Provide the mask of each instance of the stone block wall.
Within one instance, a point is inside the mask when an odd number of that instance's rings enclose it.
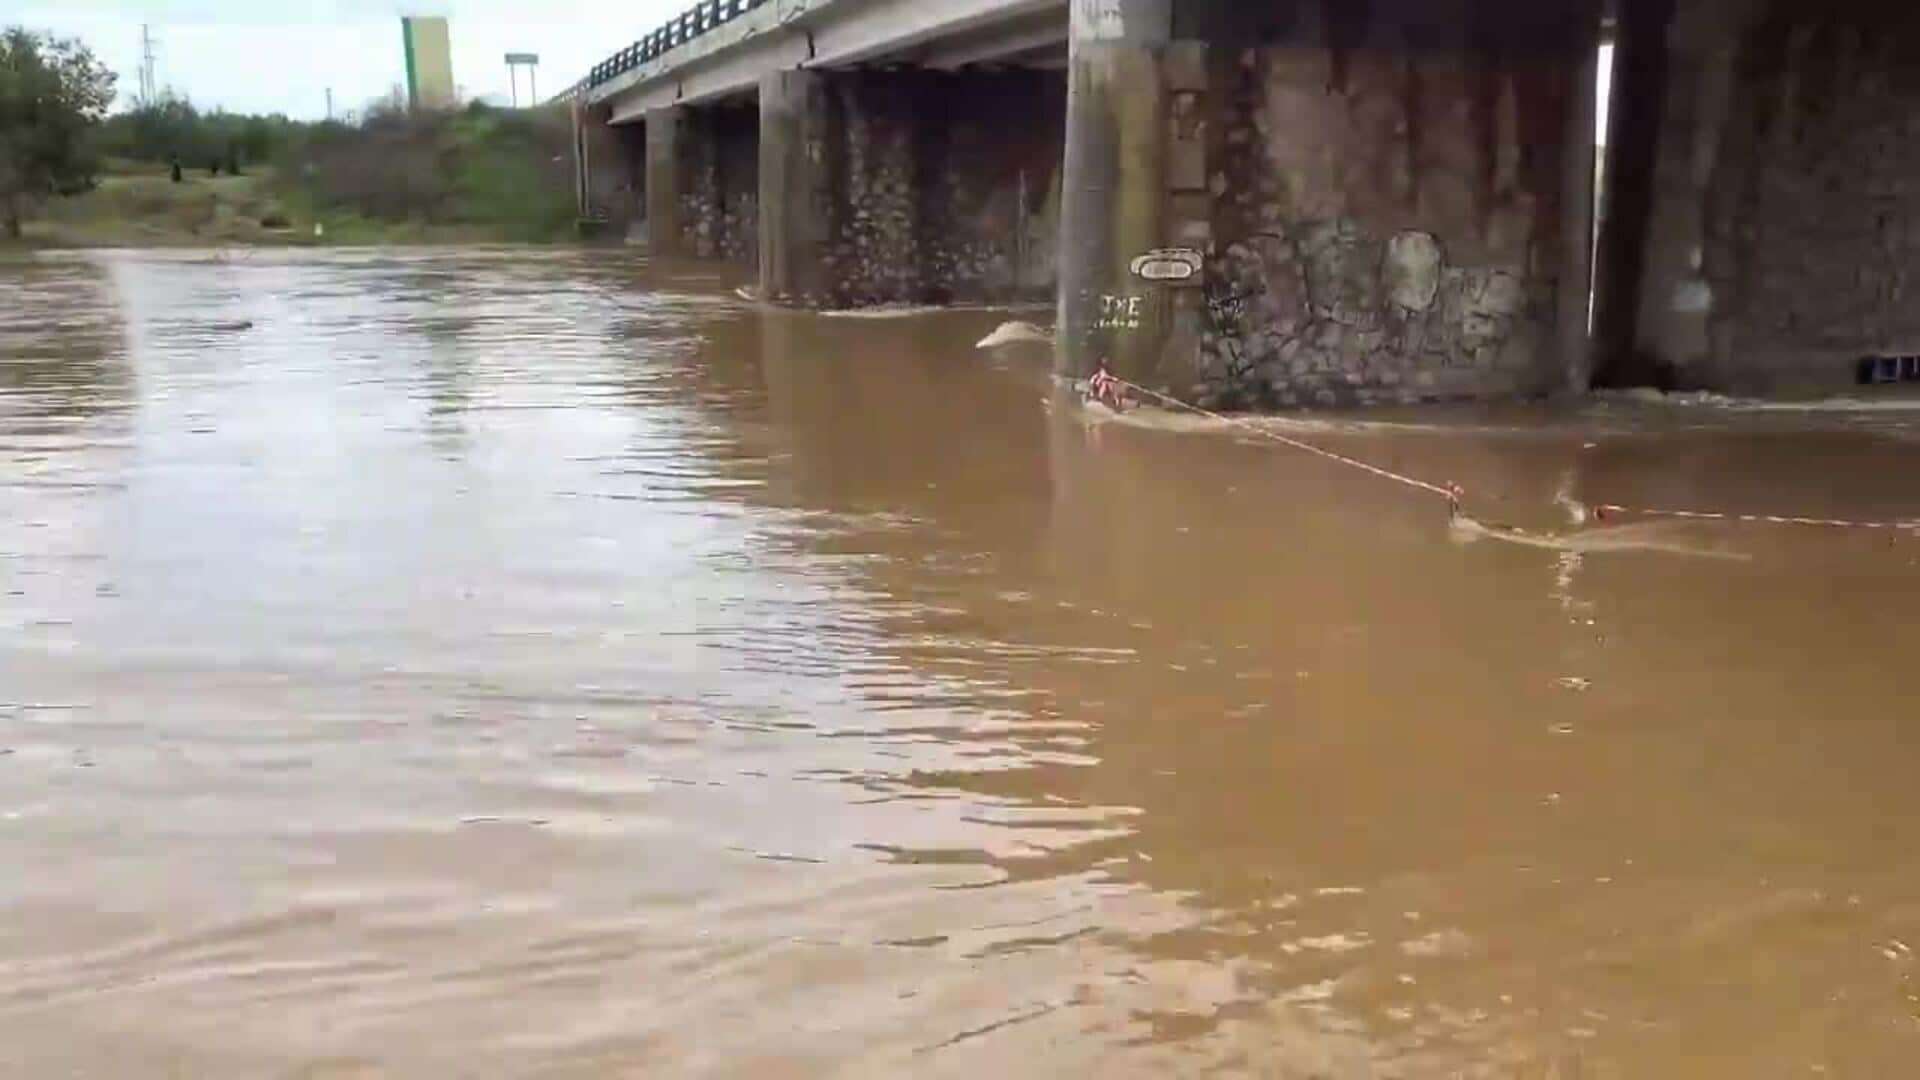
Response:
[[[921,256],[918,193],[926,172],[918,147],[922,117],[916,112],[910,77],[874,73],[829,80],[830,130],[839,136],[830,151],[833,170],[830,245],[826,256],[833,295],[829,307],[856,307],[892,302],[921,302],[927,290]]]
[[[1056,71],[1014,70],[931,77],[919,98],[929,115],[923,121],[921,147],[928,173],[922,188],[921,221],[929,299],[942,303],[956,298],[1050,300],[1056,285],[1066,93],[1065,79]]]
[[[759,183],[758,106],[721,105],[689,108],[686,113],[684,180],[679,196],[683,250],[698,257],[723,259],[752,266],[757,260]]]
[[[1058,73],[1023,71],[945,73],[903,70],[831,75],[826,86],[827,144],[822,149],[828,171],[827,295],[818,300],[829,307],[1051,298],[1056,282],[1054,252],[1059,226],[1061,155],[1065,117],[1065,85]]]
[[[1495,0],[1338,4],[1304,1],[1272,4],[1232,29],[1244,46],[1174,43],[1169,64],[1172,236],[1209,252],[1196,397],[1238,405],[1340,405],[1544,393],[1560,379],[1554,344],[1558,280],[1564,265],[1561,205],[1569,113],[1584,42],[1578,21],[1548,5]]]

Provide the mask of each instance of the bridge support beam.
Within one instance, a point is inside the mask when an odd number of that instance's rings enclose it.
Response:
[[[1180,121],[1169,112],[1170,90],[1182,86],[1181,95],[1205,91],[1204,45],[1171,51],[1175,0],[1102,0],[1073,4],[1071,16],[1067,135],[1058,323],[1061,361],[1069,374],[1086,375],[1103,362],[1130,379],[1158,382],[1163,359],[1176,363],[1199,347],[1198,294],[1189,288],[1136,288],[1128,270],[1131,257],[1175,242],[1169,220],[1177,200],[1195,225],[1210,217],[1203,147],[1167,129]],[[1182,111],[1190,111],[1192,99],[1182,98]]]
[[[829,293],[830,226],[833,210],[832,173],[826,152],[832,136],[825,75],[815,71],[783,70],[764,76],[760,85],[759,181],[760,185],[759,283],[761,296],[771,301],[817,307]]]
[[[1125,378],[1193,400],[1246,405],[1339,405],[1544,393],[1577,381],[1585,319],[1588,208],[1565,205],[1591,195],[1579,164],[1591,161],[1592,129],[1578,130],[1600,26],[1597,0],[1377,0],[1369,4],[1252,5],[1225,0],[1082,0],[1072,6],[1059,371],[1081,377],[1104,361]],[[1140,265],[1135,260],[1166,247],[1192,253]],[[1169,280],[1187,259],[1201,267],[1190,279]]]
[[[675,106],[649,110],[645,116],[646,146],[645,196],[649,254],[663,259],[693,255],[683,217],[683,196],[688,192],[692,137],[687,108]]]

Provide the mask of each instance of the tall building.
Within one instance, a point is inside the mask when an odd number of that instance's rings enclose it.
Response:
[[[456,104],[451,59],[449,27],[446,17],[402,17],[403,40],[405,51],[409,110],[416,111],[454,108]]]

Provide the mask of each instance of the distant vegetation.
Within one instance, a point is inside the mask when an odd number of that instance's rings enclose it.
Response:
[[[283,150],[278,163],[288,197],[302,200],[301,211],[345,229],[392,226],[476,228],[495,230],[505,239],[546,240],[570,234],[576,215],[570,154],[570,119],[562,109],[504,110],[476,104],[455,112],[410,114],[399,109],[373,109],[361,126],[317,125]]]
[[[98,245],[293,242],[549,241],[572,236],[575,214],[569,116],[563,108],[503,110],[478,103],[450,112],[408,113],[396,95],[368,106],[356,124],[203,111],[177,95],[106,116],[114,78],[77,44],[10,30],[0,53],[0,189],[11,226],[31,205],[44,207],[44,221],[29,234],[40,243]],[[30,70],[35,88],[51,79],[79,80],[60,116],[18,103],[36,99],[19,70]],[[27,49],[50,58],[35,69],[17,56]]]
[[[115,78],[83,44],[13,28],[0,33],[0,216],[7,238],[20,239],[26,215],[35,207],[53,197],[83,191],[93,185],[98,158],[90,137],[113,100]]]
[[[306,126],[282,116],[245,116],[220,112],[202,113],[187,99],[166,95],[150,105],[141,106],[107,117],[96,137],[97,146],[104,155],[126,161],[166,165],[177,155],[184,168],[210,168],[217,165],[230,172],[268,163],[282,149],[296,142]]]
[[[505,110],[478,104],[453,112],[411,113],[389,102],[368,109],[359,124],[291,121],[287,117],[200,113],[185,101],[169,101],[109,117],[100,134],[101,149],[127,172],[164,171],[177,155],[190,181],[209,181],[218,176],[257,176],[256,194],[262,222],[290,225],[293,234],[310,243],[317,223],[329,241],[358,243],[484,239],[546,241],[570,236],[574,222],[569,118],[561,110]]]

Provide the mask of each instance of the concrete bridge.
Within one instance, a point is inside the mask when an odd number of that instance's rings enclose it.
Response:
[[[1920,6],[1883,0],[709,0],[599,65],[576,90],[582,209],[645,234],[654,253],[751,264],[769,301],[812,307],[1025,300],[1058,302],[1060,372],[1083,376],[1098,366],[1190,400],[1239,405],[1369,404],[1580,391],[1597,382],[1772,390],[1920,378],[1920,305],[1906,292],[1920,249],[1920,67],[1903,59],[1920,37]],[[1595,193],[1596,65],[1603,40],[1616,46],[1604,193]]]

